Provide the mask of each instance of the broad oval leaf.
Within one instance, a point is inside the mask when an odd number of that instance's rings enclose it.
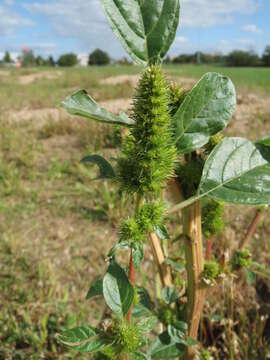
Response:
[[[62,103],[62,105],[70,114],[75,115],[81,116],[89,119],[104,123],[112,124],[112,125],[116,124],[128,127],[133,125],[134,121],[127,116],[123,111],[118,116],[113,114],[109,112],[94,101],[92,97],[84,90],[79,90],[66,98]]]
[[[229,78],[216,73],[206,73],[201,79],[186,96],[183,102],[174,116],[173,121],[175,128],[176,144],[177,148],[180,153],[187,153],[195,150],[205,145],[209,140],[211,136],[224,129],[227,125],[236,107],[236,94],[234,86]]]
[[[151,317],[153,315],[152,311],[151,311],[146,307],[140,303],[133,306],[132,315],[132,316],[136,318],[143,317]]]
[[[205,164],[199,189],[200,197],[207,195],[216,199],[228,202],[255,205],[270,204],[270,148],[259,144],[254,144],[250,141],[243,138],[225,138],[221,143],[217,145],[208,158]]]
[[[91,285],[89,289],[87,294],[86,299],[90,299],[97,296],[102,296],[103,294],[103,279],[96,279]]]
[[[96,179],[112,179],[116,177],[114,170],[111,165],[106,159],[99,155],[96,154],[94,155],[85,156],[81,161],[83,163],[92,163],[98,165],[100,173],[99,177]]]
[[[151,359],[167,359],[174,358],[178,357],[178,358],[182,356],[184,352],[184,348],[180,344],[176,344],[171,338],[167,332],[164,332],[158,337],[149,350],[148,355],[151,356]]]
[[[59,341],[66,345],[71,347],[75,350],[82,352],[93,353],[101,350],[104,346],[109,344],[109,341],[101,331],[90,326],[80,326],[82,327],[77,327],[66,331],[59,336]]]
[[[119,38],[123,46],[130,56],[139,64],[151,64],[159,62],[166,54],[174,40],[179,21],[180,5],[180,0],[102,0],[104,10],[111,28]]]
[[[150,332],[157,323],[158,322],[158,318],[155,316],[149,316],[151,317],[146,317],[141,320],[136,324],[142,333],[145,333]]]
[[[168,287],[164,287],[162,290],[162,297],[165,303],[169,305],[174,302],[179,298],[179,293],[173,288]]]
[[[108,268],[103,280],[103,293],[105,300],[107,304],[114,313],[121,317],[125,316],[134,300],[134,289],[132,285],[131,285],[125,272],[115,261],[112,261]]]

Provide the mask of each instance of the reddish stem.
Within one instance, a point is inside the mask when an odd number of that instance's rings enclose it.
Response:
[[[132,250],[131,248],[130,253],[129,269],[128,276],[129,280],[132,285],[136,284],[135,283],[136,270],[133,262],[132,255]],[[133,304],[132,304],[127,314],[126,318],[128,322],[131,322],[132,316]]]
[[[213,237],[212,235],[211,237],[206,240],[206,244],[205,259],[206,261],[210,261],[211,259],[212,253]]]
[[[249,227],[245,237],[242,240],[240,244],[240,249],[242,249],[251,241],[254,236],[258,225],[263,215],[263,211],[260,209],[258,210],[257,210],[255,215]]]

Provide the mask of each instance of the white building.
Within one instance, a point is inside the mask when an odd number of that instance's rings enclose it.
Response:
[[[88,62],[89,56],[88,54],[78,54],[78,59],[80,67],[81,66],[88,66]]]

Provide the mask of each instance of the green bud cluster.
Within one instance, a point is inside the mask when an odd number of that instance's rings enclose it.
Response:
[[[224,228],[224,222],[223,218],[224,214],[224,204],[215,200],[208,200],[208,201],[202,209],[202,230],[205,237],[209,237],[216,234],[220,233]]]
[[[218,263],[215,261],[208,261],[206,262],[205,263],[204,268],[202,276],[204,280],[214,281],[221,273],[221,269],[219,263]]]
[[[171,83],[169,86],[169,107],[170,115],[173,116],[174,116],[185,98],[185,97],[187,93],[178,85],[174,83]]]
[[[131,323],[129,323],[125,320],[116,319],[112,327],[112,331],[117,344],[121,350],[121,354],[129,353],[133,353],[137,351],[141,343],[142,337],[140,330],[135,324]]]
[[[177,320],[178,320],[176,310],[167,305],[163,304],[159,307],[158,312],[158,317],[161,323],[165,324],[166,326],[174,324]]]
[[[217,145],[222,141],[224,137],[222,133],[218,133],[212,136],[211,137],[209,141],[205,147],[205,151],[206,155],[209,155],[216,146]]]
[[[171,126],[170,122],[168,89],[166,81],[159,66],[151,66],[142,74],[134,101],[133,117],[135,121],[135,125],[131,128],[131,133],[126,139],[122,148],[122,154],[118,162],[118,174],[122,189],[130,193],[138,193],[142,195],[149,193],[158,193],[163,186],[165,181],[173,175],[174,167],[176,159],[176,150],[173,143]]]
[[[107,359],[114,360],[120,359],[119,358],[118,351],[112,346],[105,346],[102,351],[102,355],[98,354],[98,357],[95,358],[98,360]]]
[[[237,270],[241,268],[245,268],[249,266],[250,264],[251,258],[251,254],[248,249],[244,249],[242,250],[238,250],[234,256],[232,260],[232,270]]]
[[[125,241],[142,242],[147,234],[152,231],[155,227],[161,224],[164,211],[164,203],[157,201],[156,202],[146,203],[142,206],[138,212],[134,217],[126,219],[122,224],[120,228],[120,242]]]
[[[204,350],[201,355],[201,360],[211,360],[211,356],[209,351],[208,350]]]

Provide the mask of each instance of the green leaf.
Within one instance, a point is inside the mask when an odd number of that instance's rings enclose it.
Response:
[[[116,177],[115,173],[112,167],[108,161],[101,156],[99,155],[92,155],[84,157],[81,161],[83,163],[92,163],[98,165],[100,173],[100,176],[97,178],[100,179],[112,179]]]
[[[184,352],[184,348],[181,345],[174,343],[167,332],[165,332],[158,337],[149,350],[148,354],[151,356],[151,359],[165,359],[174,358],[182,356]]]
[[[131,244],[132,248],[132,259],[135,267],[138,269],[144,257],[144,253],[143,244],[141,244],[137,242],[134,242]]]
[[[185,340],[186,347],[187,346],[193,346],[198,345],[198,341],[197,340],[190,337],[186,337]]]
[[[137,290],[137,294],[138,294],[140,299],[140,303],[145,307],[151,311],[152,309],[153,311],[153,304],[152,304],[150,296],[148,292],[145,288],[141,287],[138,287]]]
[[[112,261],[104,277],[103,282],[103,294],[106,302],[113,312],[122,317],[126,315],[134,299],[134,288],[130,283],[125,272],[116,262]]]
[[[185,269],[185,265],[170,258],[169,258],[165,260],[165,263],[170,266],[173,270],[180,272],[183,272]]]
[[[144,354],[140,352],[135,352],[137,353],[132,354],[131,359],[134,360],[148,360],[149,358]]]
[[[259,144],[255,145],[248,140],[241,138],[225,138],[221,143],[217,145],[208,158],[205,164],[199,189],[199,197],[207,195],[216,199],[227,202],[254,205],[270,204],[270,149]]]
[[[264,137],[256,141],[255,144],[259,144],[269,147],[270,145],[270,137],[268,136],[266,137]]]
[[[89,289],[87,294],[86,299],[90,299],[97,296],[102,296],[103,294],[103,279],[98,279],[93,283],[92,283]]]
[[[123,250],[129,249],[130,247],[130,243],[126,241],[123,241],[118,243],[114,246],[113,246],[109,252],[108,257],[110,258],[114,258],[118,251]]]
[[[168,333],[170,336],[173,342],[178,343],[183,343],[183,340],[185,336],[185,332],[184,332],[180,329],[176,328],[175,326],[169,325],[168,328]]]
[[[206,73],[201,79],[186,96],[183,102],[174,116],[173,120],[175,127],[176,144],[177,148],[180,153],[187,153],[195,150],[207,144],[211,136],[224,129],[227,125],[236,107],[236,95],[234,86],[230,79],[217,73]]]
[[[137,323],[137,325],[143,333],[146,333],[151,331],[156,324],[157,324],[158,320],[156,316],[149,316],[151,317],[146,317],[141,320]]]
[[[166,54],[174,40],[179,21],[180,4],[179,0],[102,0],[104,10],[111,28],[119,38],[123,46],[130,56],[139,64],[151,64],[159,62]]]
[[[179,297],[179,295],[177,291],[173,288],[168,287],[164,287],[162,290],[162,297],[165,303],[169,305],[170,304],[176,301]]]
[[[250,285],[254,283],[256,278],[256,274],[254,272],[247,268],[243,268],[243,270],[246,276],[248,283],[249,285],[250,283]]]
[[[132,259],[135,267],[138,268],[144,256],[143,245],[136,242],[131,243],[127,241],[124,241],[117,243],[110,251],[107,257],[114,258],[117,252],[121,250],[125,250],[130,248],[131,246],[132,248]]]
[[[64,106],[68,112],[73,115],[77,115],[93,120],[100,122],[111,124],[113,125],[116,124],[124,126],[132,126],[134,123],[134,121],[128,117],[125,113],[121,112],[118,116],[106,111],[106,110],[97,104],[92,98],[85,90],[80,90],[69,96],[62,102],[62,106]]]
[[[82,352],[93,353],[99,351],[106,345],[108,345],[109,341],[101,331],[90,326],[80,326],[82,327],[77,327],[66,331],[59,337],[59,341],[66,345],[71,347],[75,350]]]
[[[142,287],[138,287],[137,286],[136,291],[139,296],[140,301],[139,303],[134,305],[132,315],[135,317],[143,317],[147,318],[153,316],[153,312],[152,314],[153,308],[153,304],[152,304],[150,296],[146,289]]]
[[[170,238],[169,234],[165,226],[164,225],[160,225],[155,227],[155,231],[158,237],[162,240],[169,240]]]
[[[141,317],[148,317],[152,316],[152,311],[151,311],[146,307],[140,303],[133,306],[132,315],[132,316],[136,318]]]

